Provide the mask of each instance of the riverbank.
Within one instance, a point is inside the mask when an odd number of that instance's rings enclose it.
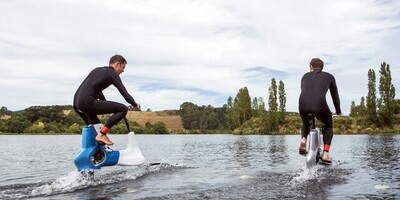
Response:
[[[163,111],[128,111],[126,116],[129,122],[131,130],[138,134],[225,134],[248,135],[298,135],[301,124],[301,119],[297,113],[287,113],[283,122],[276,131],[266,132],[259,128],[265,126],[258,118],[254,117],[235,130],[228,130],[227,126],[223,126],[218,129],[211,130],[206,128],[200,129],[184,129],[183,120],[179,110],[165,110]],[[52,106],[48,107],[31,107],[23,111],[14,112],[12,115],[2,115],[0,119],[0,135],[19,135],[23,134],[28,135],[53,135],[80,134],[82,129],[85,125],[80,117],[67,106]],[[333,120],[335,135],[344,134],[378,134],[382,133],[395,134],[400,134],[400,114],[394,116],[394,125],[387,127],[376,127],[374,124],[368,123],[362,118],[344,116],[342,117],[335,117]],[[125,123],[122,121],[112,128],[110,134],[125,134],[127,130]],[[100,115],[101,120],[104,124],[110,115]],[[317,123],[318,127],[322,126]]]

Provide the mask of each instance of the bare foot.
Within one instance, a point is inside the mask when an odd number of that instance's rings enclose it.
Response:
[[[299,154],[303,155],[307,154],[306,149],[307,139],[303,137],[301,140],[299,150]]]
[[[332,160],[333,159],[329,158],[329,153],[325,151],[324,152],[321,159],[324,161],[328,162],[332,162]]]
[[[110,146],[114,144],[108,137],[107,135],[100,133],[98,134],[97,134],[96,138],[95,138],[97,142],[100,142]]]

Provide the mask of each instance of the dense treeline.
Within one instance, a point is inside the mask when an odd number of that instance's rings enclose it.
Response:
[[[211,106],[199,106],[190,102],[183,103],[180,107],[180,112],[184,128],[196,131],[197,130],[202,133],[206,133],[212,130],[228,131],[238,134],[266,134],[289,133],[293,132],[298,129],[293,126],[290,126],[293,130],[289,130],[280,127],[290,127],[284,124],[295,120],[297,124],[298,120],[295,118],[290,118],[290,120],[285,120],[286,112],[285,108],[286,104],[286,95],[283,81],[279,81],[279,86],[277,86],[276,80],[272,77],[269,90],[268,111],[266,110],[264,101],[262,97],[251,99],[248,88],[246,87],[240,89],[235,98],[229,97],[228,96],[227,103],[220,108],[215,108]]]
[[[197,129],[202,131],[211,130],[222,130],[227,129],[228,125],[226,114],[226,105],[221,108],[215,108],[211,106],[199,106],[190,102],[184,102],[180,107],[180,113],[182,120],[182,124],[185,129]]]
[[[57,105],[53,106],[33,106],[21,111],[13,112],[9,111],[4,115],[2,111],[2,116],[7,115],[11,117],[0,120],[0,133],[25,133],[23,134],[46,133],[50,134],[59,133],[72,133],[79,134],[85,125],[82,119],[73,111],[72,106],[68,105],[62,106]],[[129,122],[130,128],[137,133],[149,133],[164,134],[168,133],[164,123],[160,122],[154,124],[148,123],[143,127],[136,122]],[[127,129],[123,120],[110,130],[110,133],[118,134],[119,133],[126,133]],[[104,116],[99,119],[104,123],[108,116]],[[2,107],[3,111],[8,111],[6,107]]]

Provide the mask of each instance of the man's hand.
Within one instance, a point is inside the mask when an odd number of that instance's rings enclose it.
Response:
[[[140,107],[141,109],[140,104],[137,103],[136,105],[132,105],[128,106],[128,109],[132,111],[141,111]]]
[[[128,106],[128,110],[132,110],[130,111],[135,110],[140,110],[140,104],[136,104],[136,105],[137,106],[133,105]]]
[[[333,113],[332,115],[333,119],[334,117],[338,117],[342,115],[342,113]]]
[[[137,103],[136,106],[132,106],[132,107],[140,110],[141,107],[139,103]]]

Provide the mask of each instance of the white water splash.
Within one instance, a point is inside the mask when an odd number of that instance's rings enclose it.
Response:
[[[293,184],[299,184],[304,182],[308,180],[315,179],[317,179],[320,175],[321,173],[319,171],[320,168],[318,166],[310,169],[304,167],[302,171],[298,172],[298,175],[292,178],[294,179],[290,182]]]
[[[123,167],[107,168],[100,170],[96,170],[94,178],[85,178],[80,172],[76,171],[69,172],[68,174],[57,179],[52,182],[40,184],[35,186],[31,186],[23,188],[16,190],[5,192],[11,194],[2,194],[2,196],[15,197],[22,198],[31,197],[46,196],[70,192],[85,188],[113,183],[130,180],[134,180],[147,174],[157,172],[183,166],[177,166],[165,163],[160,163],[162,164],[152,166],[150,165],[143,165],[138,167],[130,168]]]
[[[58,193],[61,193],[83,188],[95,184],[95,182],[91,180],[82,178],[82,176],[80,172],[76,171],[71,171],[68,175],[60,177],[53,182],[48,184],[43,185],[35,188],[34,187],[31,193],[33,197],[34,196],[47,195]]]

